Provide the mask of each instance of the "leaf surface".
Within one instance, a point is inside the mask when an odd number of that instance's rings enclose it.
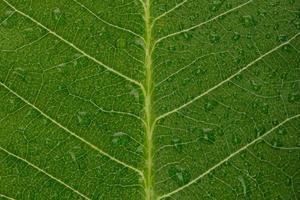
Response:
[[[130,200],[195,199],[298,199],[300,191],[300,138],[300,70],[299,66],[300,36],[300,2],[295,0],[280,1],[276,0],[218,0],[214,1],[202,0],[104,0],[100,1],[82,0],[54,0],[48,1],[0,0],[0,199],[126,199]]]

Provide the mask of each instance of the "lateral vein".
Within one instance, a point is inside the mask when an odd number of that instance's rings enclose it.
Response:
[[[289,43],[300,35],[300,32],[297,33],[297,34],[292,37],[287,41],[283,43],[282,43],[269,51],[262,55],[257,58],[244,67],[242,68],[234,74],[230,76],[216,85],[202,93],[186,103],[174,109],[163,114],[156,118],[156,122],[161,119],[166,117],[171,114],[176,112],[186,107],[199,99],[204,96],[215,90],[224,84],[228,82],[232,79],[246,70],[251,66],[270,54],[274,52],[279,49],[285,45],[289,44]]]
[[[34,168],[40,172],[41,172],[52,179],[64,186],[72,191],[76,193],[85,199],[90,200],[92,200],[91,199],[80,192],[67,184],[61,180],[55,177],[39,167],[30,162],[23,158],[7,150],[0,146],[0,149],[9,155],[14,157],[15,158],[24,162],[30,166]],[[13,198],[9,198],[7,199],[11,199]],[[5,197],[7,198],[8,197],[4,196]],[[1,194],[0,196],[2,196]]]
[[[71,42],[65,39],[61,36],[44,25],[30,16],[23,12],[19,10],[14,6],[7,1],[5,0],[1,0],[14,10],[21,15],[27,18],[38,25],[46,30],[51,34],[58,38],[59,39],[63,42],[67,44],[91,60],[98,64],[102,66],[109,71],[123,78],[128,81],[137,85],[142,88],[143,87],[142,84],[135,80],[110,67],[105,64],[94,57],[88,54],[84,51]]]
[[[210,168],[206,171],[185,185],[176,189],[169,193],[163,195],[157,198],[159,199],[156,200],[160,200],[168,197],[171,196],[176,193],[179,192],[184,189],[193,184],[203,177],[207,175],[220,166],[225,163],[233,157],[237,155],[241,152],[245,150],[249,147],[251,146],[271,133],[275,130],[283,125],[288,122],[299,117],[300,117],[300,114],[296,114],[298,115],[295,115],[286,119],[277,125],[272,128],[264,134],[258,137],[251,142],[247,144],[231,154],[227,157],[215,165]]]
[[[3,194],[0,194],[0,198],[1,197],[11,200],[17,200],[11,197],[9,197]]]
[[[101,18],[87,7],[83,4],[76,0],[71,0],[87,11],[94,16],[99,20],[105,24],[107,25],[115,28],[129,33],[140,38],[140,39],[144,40],[144,38],[138,34],[133,31],[126,28],[115,25]]]
[[[82,142],[86,144],[101,154],[118,163],[136,172],[143,177],[143,173],[141,171],[134,167],[128,164],[127,164],[120,160],[112,156],[104,151],[100,149],[96,146],[78,135],[64,126],[48,115],[41,110],[37,107],[25,99],[17,93],[4,84],[5,83],[0,82],[0,85],[16,96],[24,102],[36,110],[42,115],[56,125],[68,133]]]
[[[192,30],[202,26],[221,17],[226,15],[236,10],[245,6],[253,1],[254,0],[250,0],[240,5],[235,7],[220,14],[204,22],[202,22],[199,24],[193,26],[189,28],[181,30],[182,31],[175,32],[162,37],[155,41],[154,46],[160,42],[170,37],[172,37],[183,33],[188,32]]]
[[[160,15],[153,20],[153,24],[161,18],[167,15],[175,10],[180,7],[184,5],[188,0],[185,0],[180,3],[174,6],[174,7]]]

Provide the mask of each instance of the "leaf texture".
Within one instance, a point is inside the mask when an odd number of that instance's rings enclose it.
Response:
[[[246,199],[276,199],[295,200],[300,197],[300,66],[300,2],[295,0],[181,0],[54,0],[48,1],[0,0],[0,199],[112,199],[139,200]]]

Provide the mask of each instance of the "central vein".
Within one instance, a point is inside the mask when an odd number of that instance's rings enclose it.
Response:
[[[145,32],[145,64],[146,76],[144,84],[144,101],[145,123],[146,121],[145,130],[145,161],[144,178],[145,200],[151,200],[154,198],[153,183],[152,169],[153,163],[152,157],[153,147],[153,131],[154,125],[153,121],[152,100],[153,83],[152,76],[152,31],[150,5],[150,0],[146,0],[144,8]]]

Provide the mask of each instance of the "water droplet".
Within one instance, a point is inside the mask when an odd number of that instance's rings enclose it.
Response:
[[[238,135],[234,134],[232,138],[232,141],[234,145],[237,145],[241,143],[241,139]]]
[[[295,26],[295,28],[299,30],[300,29],[300,22],[296,19],[292,21],[292,24]],[[299,17],[300,17],[300,14],[299,14]],[[299,12],[300,13],[300,12]]]
[[[265,103],[262,104],[264,105],[262,105],[260,110],[261,110],[262,113],[267,114],[269,113],[269,105]]]
[[[80,126],[87,127],[91,124],[91,121],[90,116],[87,112],[81,111],[77,113],[77,120]]]
[[[28,74],[25,69],[24,69],[20,67],[17,68],[16,67],[13,71],[13,74],[17,75],[17,77],[19,77],[22,81],[27,82],[28,78]]]
[[[298,102],[300,101],[300,94],[298,93],[291,93],[293,94],[288,94],[288,98],[287,98],[289,103],[293,103]]]
[[[271,142],[272,147],[276,148],[281,147],[283,146],[282,141],[278,139],[273,139]]]
[[[204,106],[204,110],[207,112],[209,112],[213,110],[214,108],[215,110],[215,108],[218,104],[219,103],[213,100],[210,100],[206,102]]]
[[[284,51],[288,52],[292,52],[293,47],[289,44],[286,44],[282,47]]]
[[[76,157],[74,153],[73,152],[69,152],[70,155],[73,161],[76,161]]]
[[[55,8],[53,11],[53,16],[57,22],[57,20],[59,20],[62,14],[62,10],[61,12],[60,8]]]
[[[138,38],[136,40],[135,38],[134,44],[138,47],[142,49],[144,49],[145,45],[144,46],[144,41],[142,39]]]
[[[244,178],[245,177],[239,176],[238,179],[239,180],[241,184],[243,189],[243,193],[246,198],[248,191],[246,182]]]
[[[184,32],[183,35],[186,40],[191,40],[192,38],[192,34],[189,32]]]
[[[252,89],[255,91],[259,91],[261,89],[261,85],[260,84],[255,82],[255,81],[252,80],[251,83]]]
[[[117,132],[113,134],[112,137],[112,143],[115,145],[119,146],[123,146],[128,144],[130,140],[128,139],[130,139],[128,135],[129,134],[127,134],[123,132]]]
[[[224,136],[225,132],[223,128],[219,128],[217,132],[217,135],[222,136]]]
[[[232,37],[232,40],[237,41],[240,39],[241,35],[237,32],[236,31]]]
[[[176,166],[172,166],[168,171],[169,176],[172,180],[176,182],[178,186],[182,186],[186,184],[190,181],[191,177],[191,175],[188,171],[177,165]]]
[[[10,98],[7,100],[7,104],[5,105],[5,109],[6,108],[8,113],[11,113],[15,111],[22,105],[21,101],[17,98]]]
[[[271,38],[271,34],[269,33],[268,32],[265,36],[266,39],[270,39]]]
[[[286,35],[281,35],[277,36],[277,41],[280,42],[286,42],[288,40],[288,36]]]
[[[213,130],[214,129],[207,128],[205,129],[203,129],[203,130],[200,137],[200,141],[203,141],[208,144],[212,144],[216,141],[215,134]]]
[[[172,52],[175,52],[176,50],[176,46],[175,45],[171,45],[167,47],[168,50]]]
[[[136,149],[137,152],[142,153],[144,149],[145,148],[141,145],[139,145]]]
[[[244,17],[243,15],[241,22],[242,20],[243,25],[246,27],[252,27],[256,25],[256,22],[253,16],[249,15],[245,15]]]
[[[182,152],[183,144],[182,146],[182,141],[179,139],[172,139],[171,144],[177,152],[181,153]]]
[[[272,125],[276,126],[277,124],[278,126],[279,122],[277,119],[273,119],[272,121]]]
[[[196,21],[194,20],[198,17],[194,15],[191,15],[189,18],[189,19],[191,22]]]
[[[197,76],[198,75],[202,75],[206,74],[207,70],[205,69],[203,69],[199,67],[196,71]]]
[[[262,136],[265,132],[266,130],[264,126],[257,126],[259,127],[255,127],[255,131],[256,137]]]
[[[41,114],[36,110],[34,109],[30,109],[26,114],[25,117],[28,118],[34,118],[38,116],[39,115]]]
[[[44,125],[48,125],[50,122],[50,120],[44,118],[43,120],[42,118],[42,124]]]
[[[281,127],[279,128],[278,129],[278,134],[282,135],[286,135],[287,133],[287,132],[286,128],[282,127]]]
[[[136,88],[132,88],[132,89],[129,94],[134,97],[135,101],[139,101],[139,93],[137,89]]]
[[[25,39],[29,41],[33,41],[36,37],[36,33],[35,33],[33,28],[27,28],[22,31],[22,32]]]
[[[127,41],[125,39],[121,38],[119,39],[117,39],[116,43],[116,47],[119,48],[123,49],[126,48],[127,44]]]
[[[219,42],[221,38],[217,33],[211,33],[209,36],[209,38],[210,42],[214,44]]]
[[[214,12],[219,10],[221,7],[224,1],[219,0],[216,0],[212,1],[212,2],[209,7],[209,10]]]

